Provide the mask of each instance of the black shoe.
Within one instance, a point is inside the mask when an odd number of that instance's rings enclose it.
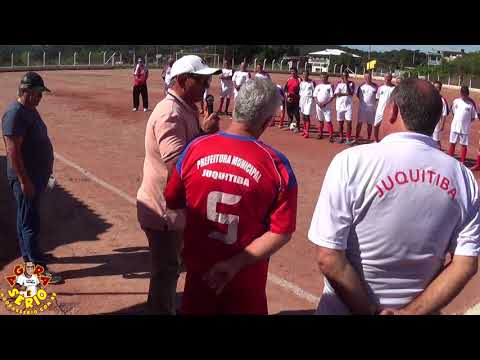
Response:
[[[343,137],[342,139],[341,137],[337,142],[338,144],[342,144],[344,141]]]
[[[51,272],[47,270],[48,271],[44,271],[42,275],[45,276],[50,277],[49,284],[51,284],[53,285],[61,283],[63,281],[62,277]]]

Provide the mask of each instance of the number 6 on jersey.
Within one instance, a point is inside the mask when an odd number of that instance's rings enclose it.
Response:
[[[213,191],[208,194],[207,201],[207,219],[222,224],[228,224],[228,229],[227,234],[215,231],[209,232],[209,237],[215,239],[219,240],[229,245],[234,244],[237,240],[237,232],[239,220],[239,216],[237,215],[220,213],[217,212],[217,204],[219,203],[229,205],[235,205],[241,200],[241,196],[215,191]]]

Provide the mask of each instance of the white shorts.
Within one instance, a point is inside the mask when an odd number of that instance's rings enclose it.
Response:
[[[375,120],[375,111],[376,111],[375,107],[368,108],[366,107],[359,107],[357,116],[358,116],[357,120],[360,124],[361,123],[373,124]]]
[[[347,121],[351,121],[352,119],[352,108],[348,108],[350,109],[344,110],[345,109],[339,110],[337,108],[337,121],[342,121],[346,120]]]
[[[450,135],[450,143],[455,144],[456,144],[457,141],[459,137],[460,139],[460,144],[463,145],[468,145],[468,134],[462,134],[454,132],[451,132]]]
[[[331,122],[331,109],[327,106],[326,105],[323,109],[321,108],[317,105],[316,108],[317,120],[321,122],[323,121],[330,122]]]
[[[234,98],[236,98],[238,94],[238,90],[237,92],[236,88],[234,88]]]
[[[221,88],[221,92],[220,96],[223,98],[227,97],[228,98],[232,98],[230,97],[234,96],[234,89],[233,85],[231,86],[225,86],[225,88],[222,84]]]
[[[313,105],[313,98],[311,97],[301,97],[299,102],[300,112],[304,115],[308,116],[312,113],[311,112]]]
[[[433,140],[438,142],[439,140],[440,142],[441,131],[439,130],[434,130],[433,135],[432,133],[432,138]]]
[[[376,112],[375,116],[374,125],[375,126],[379,126],[383,120],[383,112],[379,113],[381,112]]]

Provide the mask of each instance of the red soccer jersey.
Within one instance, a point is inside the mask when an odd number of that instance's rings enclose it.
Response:
[[[301,79],[300,78],[296,78],[296,79],[292,77],[293,78],[289,78],[286,84],[287,94],[287,98],[293,99],[292,100],[292,102],[299,102],[299,96]]]
[[[184,237],[183,259],[188,270],[205,271],[218,262],[229,258],[249,245],[252,241],[268,231],[276,233],[293,233],[296,227],[297,187],[296,179],[288,160],[284,155],[252,137],[240,136],[220,132],[216,134],[200,137],[189,144],[181,155],[166,187],[165,194],[167,207],[174,209],[187,207],[187,222]]]

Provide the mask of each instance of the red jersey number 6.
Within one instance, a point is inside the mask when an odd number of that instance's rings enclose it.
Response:
[[[213,191],[208,194],[207,201],[207,219],[222,224],[228,224],[228,229],[227,234],[215,231],[209,232],[209,237],[215,239],[219,240],[229,245],[234,244],[237,240],[237,231],[239,220],[239,216],[230,214],[218,213],[217,208],[218,203],[229,205],[235,205],[241,200],[241,196],[215,191]]]

